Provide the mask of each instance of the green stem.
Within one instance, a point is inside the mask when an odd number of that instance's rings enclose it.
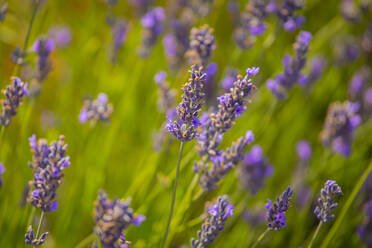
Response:
[[[85,247],[93,241],[94,241],[95,235],[96,234],[92,233],[89,235],[80,242],[76,246],[75,248],[81,248]]]
[[[258,244],[266,235],[270,230],[268,227],[258,238],[252,246],[252,248],[256,247]]]
[[[171,204],[171,208],[168,220],[166,231],[162,242],[162,246],[160,247],[164,248],[166,243],[166,241],[168,234],[172,218],[175,203],[177,187],[178,181],[180,164],[182,156],[182,154],[184,146],[184,142],[181,142],[179,152],[177,166],[176,175],[174,183],[172,200]]]
[[[39,234],[41,226],[44,216],[44,210],[43,212],[42,210],[41,215],[38,226],[35,238],[38,239]],[[35,245],[34,248],[36,247]]]
[[[309,244],[308,248],[311,248],[313,244],[313,243],[315,240],[318,234],[320,229],[323,224],[323,221],[320,221],[312,238]]]
[[[1,141],[4,133],[5,127],[4,126],[0,124],[1,125],[0,132],[0,143],[1,145]]]
[[[27,221],[27,226],[31,225],[32,223],[35,212],[35,207],[32,207],[32,210],[30,215]]]
[[[361,176],[359,180],[354,187],[351,193],[340,214],[335,223],[331,229],[328,233],[324,241],[323,242],[321,247],[324,248],[328,247],[330,242],[337,232],[342,223],[342,222],[345,217],[347,212],[351,206],[359,191],[362,186],[370,173],[372,169],[372,160],[369,165],[366,169]]]

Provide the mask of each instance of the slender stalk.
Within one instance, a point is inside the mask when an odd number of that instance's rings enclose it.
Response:
[[[332,228],[331,228],[321,246],[321,248],[324,248],[329,247],[330,242],[337,232],[342,223],[342,222],[345,217],[347,212],[351,206],[359,191],[366,180],[368,176],[372,170],[372,160],[371,160],[369,165],[365,170],[358,181],[355,185],[341,212]]]
[[[31,212],[31,213],[27,221],[27,226],[31,225],[34,217],[35,212],[35,208],[33,206]]]
[[[308,248],[311,248],[313,244],[313,243],[315,240],[318,234],[320,229],[323,224],[323,221],[320,221],[312,238],[308,246]]]
[[[41,226],[44,216],[44,210],[43,212],[42,210],[41,215],[38,226],[36,234],[35,238],[36,237],[37,240],[38,238]],[[36,247],[35,245],[34,248]]]
[[[268,227],[258,238],[252,246],[252,248],[256,247],[259,243],[266,235],[270,230]]]
[[[86,237],[81,241],[77,244],[75,248],[81,248],[85,247],[95,239],[95,235],[96,234],[92,233]]]
[[[1,125],[0,132],[0,143],[1,145],[1,140],[3,136],[5,128],[4,126],[0,124]]]
[[[164,248],[166,243],[166,241],[168,234],[172,218],[175,203],[177,187],[179,174],[180,164],[182,158],[182,154],[184,146],[184,142],[181,142],[179,152],[177,166],[176,175],[174,183],[172,200],[171,204],[171,208],[169,216],[165,234],[162,242],[162,246],[160,247]]]

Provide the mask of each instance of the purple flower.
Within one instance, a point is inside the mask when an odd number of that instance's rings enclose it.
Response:
[[[315,209],[314,212],[319,220],[323,222],[324,223],[326,223],[334,219],[334,215],[330,213],[338,206],[338,204],[334,202],[334,198],[339,195],[343,195],[342,194],[341,188],[337,185],[335,181],[329,180],[325,183],[325,187],[321,189],[321,196],[318,200],[318,204]]]
[[[116,60],[118,52],[123,45],[126,39],[128,33],[129,27],[129,25],[127,21],[123,19],[117,19],[119,20],[114,20],[114,22],[112,26],[112,32],[111,30],[113,42],[112,49],[112,57],[111,59],[114,63]]]
[[[308,75],[307,74],[305,83],[308,88],[310,86],[320,78],[323,72],[325,65],[325,60],[323,57],[319,56],[312,58],[310,65],[311,63],[310,71]]]
[[[51,39],[53,39],[57,47],[63,47],[61,48],[67,47],[70,43],[72,38],[71,31],[69,27],[65,25],[61,26],[56,26],[49,30],[48,35]]]
[[[354,74],[350,82],[349,83],[349,88],[348,92],[351,99],[361,101],[363,92],[363,90],[371,78],[371,70],[366,66],[364,66]]]
[[[136,226],[140,226],[142,222],[146,220],[146,217],[143,215],[139,215],[135,216],[132,222],[132,224]]]
[[[205,221],[206,222],[202,225],[202,229],[197,233],[198,239],[191,238],[191,246],[194,248],[205,247],[213,242],[215,239],[224,228],[227,218],[233,215],[234,206],[229,202],[228,198],[225,194],[224,196],[219,196],[217,202],[212,205],[212,206],[208,208],[208,216]]]
[[[46,237],[48,234],[48,232],[41,234],[39,238],[37,238],[33,230],[31,224],[28,228],[27,233],[25,235],[25,243],[29,245],[31,245],[35,247],[38,246],[42,246],[40,245],[44,244]]]
[[[286,217],[285,215],[290,206],[290,201],[293,194],[293,191],[289,186],[282,194],[281,196],[277,198],[276,202],[272,202],[272,201],[268,199],[268,203],[264,206],[267,210],[266,219],[268,223],[268,227],[269,229],[278,230],[286,226]]]
[[[0,162],[0,187],[2,186],[3,182],[2,176],[1,175],[4,174],[5,170],[5,169],[4,165]]]
[[[157,73],[154,77],[154,81],[158,84],[159,84],[163,83],[167,76],[167,73],[163,71],[161,71]]]
[[[311,157],[312,151],[311,147],[308,141],[304,140],[302,140],[298,142],[296,147],[296,151],[299,158],[304,161],[308,161]]]
[[[21,79],[17,77],[12,77],[11,80],[12,80],[12,84],[7,86],[5,90],[2,90],[2,92],[5,96],[5,100],[1,100],[0,103],[2,106],[2,112],[0,115],[0,122],[3,126],[7,126],[10,124],[12,116],[15,116],[17,113],[17,109],[22,103],[22,98],[27,95],[29,94],[27,87],[28,87],[28,84],[21,81]]]
[[[294,48],[295,56],[291,57],[288,55],[285,56],[283,60],[284,70],[284,74],[279,74],[273,79],[269,79],[266,83],[268,88],[279,100],[283,100],[286,96],[286,92],[292,88],[296,82],[299,83],[305,83],[304,76],[300,73],[304,67],[306,63],[306,55],[308,51],[308,47],[311,39],[311,33],[303,31],[302,30],[298,36],[297,35],[296,42],[293,46]]]
[[[182,89],[184,92],[181,103],[176,107],[178,119],[177,121],[171,120],[170,119],[166,129],[173,134],[179,140],[184,142],[192,140],[196,136],[197,132],[196,128],[198,127],[199,121],[195,121],[199,119],[199,115],[205,94],[203,93],[203,89],[205,82],[206,78],[206,74],[202,71],[202,67],[193,66],[190,72],[190,77],[187,83],[186,82]]]
[[[34,179],[28,183],[35,189],[30,191],[28,197],[28,202],[35,207],[40,209],[45,212],[56,211],[58,206],[57,202],[55,199],[57,189],[62,182],[63,170],[70,165],[69,156],[66,156],[67,144],[64,143],[64,136],[60,136],[59,140],[49,144],[43,139],[39,139],[36,143],[36,136],[34,135],[29,139],[31,150],[33,154],[33,161],[28,164],[33,170]]]
[[[32,51],[36,53],[37,53],[38,57],[37,64],[37,78],[38,82],[40,82],[44,81],[46,77],[49,73],[51,71],[52,67],[51,61],[49,60],[49,56],[51,52],[55,49],[55,44],[53,40],[54,39],[50,39],[38,38],[40,39],[36,40],[32,47]]]
[[[186,56],[189,60],[191,64],[201,65],[205,66],[209,60],[212,55],[213,51],[216,47],[215,42],[215,38],[213,34],[214,30],[207,25],[204,25],[199,28],[192,28],[190,34],[190,49],[186,52]]]
[[[131,224],[138,225],[146,218],[139,214],[136,218],[132,210],[129,206],[131,201],[122,201],[118,199],[111,200],[107,198],[107,194],[101,189],[98,194],[98,198],[95,203],[94,218],[96,225],[94,230],[100,241],[103,247],[119,247],[115,245],[118,243],[121,244],[126,244],[123,234],[123,231],[127,229]],[[118,246],[121,248],[122,246]]]
[[[299,16],[295,15],[295,11],[299,10],[303,7],[301,2],[296,0],[284,0],[282,4],[283,5],[277,6],[275,10],[276,14],[282,23],[284,27],[284,28],[287,32],[291,32],[301,27],[305,19],[303,16]]]
[[[254,145],[249,152],[246,153],[239,171],[239,178],[242,185],[244,189],[248,190],[251,194],[255,194],[264,186],[266,178],[272,175],[273,171],[273,167],[269,163],[266,157],[263,156],[263,152],[262,148],[258,145]]]
[[[238,74],[237,70],[236,70],[232,68],[228,68],[225,74],[225,75],[221,81],[222,88],[226,91],[230,91],[229,90],[233,85]]]
[[[113,107],[112,104],[108,103],[108,98],[106,94],[104,93],[100,93],[97,98],[96,100],[87,99],[85,100],[82,108],[79,115],[79,119],[80,123],[85,123],[88,121],[92,121],[90,122],[95,123],[98,121],[109,121],[109,119],[113,111]]]
[[[330,105],[328,111],[327,115],[321,135],[321,139],[324,145],[332,149],[336,153],[341,154],[346,157],[350,155],[351,149],[351,144],[353,139],[354,133],[355,128],[359,125],[360,121],[360,117],[357,113],[359,106],[360,105],[347,101],[343,103],[336,102]]]

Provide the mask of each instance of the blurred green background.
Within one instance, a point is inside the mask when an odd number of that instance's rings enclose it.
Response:
[[[27,138],[34,134],[55,141],[61,133],[66,136],[71,165],[66,171],[57,198],[60,205],[58,211],[47,214],[42,230],[50,232],[44,247],[76,247],[85,237],[90,244],[96,237],[92,235],[94,224],[92,213],[98,189],[104,189],[110,197],[131,198],[134,211],[148,218],[140,227],[129,227],[126,237],[134,247],[159,247],[167,222],[179,143],[175,141],[158,153],[152,149],[151,133],[159,129],[166,116],[156,110],[157,88],[152,78],[158,71],[168,69],[161,40],[157,42],[149,58],[143,59],[137,56],[136,49],[140,43],[142,28],[130,5],[123,0],[113,9],[114,13],[131,21],[131,28],[123,48],[119,51],[117,64],[112,64],[108,56],[112,39],[109,28],[105,22],[108,8],[102,0],[48,0],[39,8],[30,38],[29,49],[37,37],[44,35],[56,24],[67,24],[72,32],[72,43],[67,48],[59,48],[52,52],[53,70],[42,85],[42,93],[36,97],[26,99],[0,141],[0,160],[5,166],[4,183],[0,190],[0,247],[25,247],[24,237],[32,207],[28,204],[24,207],[20,207],[24,186],[32,177],[32,171],[27,164],[32,158]],[[337,218],[356,183],[367,166],[372,154],[372,123],[366,119],[357,130],[350,158],[332,155],[325,161],[326,150],[318,140],[329,103],[347,100],[347,85],[355,71],[368,61],[363,57],[348,66],[336,66],[333,59],[333,42],[348,34],[361,35],[366,28],[366,20],[358,25],[349,24],[339,15],[339,0],[320,1],[308,0],[301,12],[307,19],[302,29],[314,33],[308,57],[321,53],[327,60],[327,67],[322,77],[308,93],[296,85],[285,101],[277,102],[264,85],[267,79],[282,71],[282,59],[285,53],[293,54],[292,46],[299,31],[288,33],[281,29],[275,32],[278,21],[275,17],[268,18],[268,31],[259,37],[252,49],[241,51],[232,40],[232,26],[226,0],[215,0],[214,7],[209,16],[196,21],[196,25],[207,24],[214,28],[217,47],[211,60],[219,65],[218,79],[222,78],[226,66],[233,66],[243,73],[247,67],[259,66],[261,71],[254,81],[258,88],[246,112],[237,120],[236,124],[224,137],[223,146],[227,147],[250,128],[256,136],[255,144],[261,145],[274,168],[274,174],[268,179],[265,187],[254,196],[242,189],[233,169],[217,188],[190,205],[190,199],[199,191],[199,185],[190,191],[190,185],[194,177],[192,167],[197,158],[194,141],[185,145],[174,216],[169,237],[169,248],[188,244],[201,225],[204,203],[226,193],[236,208],[235,215],[227,221],[227,226],[211,247],[248,247],[265,229],[265,224],[252,227],[240,217],[244,209],[262,209],[267,198],[273,199],[292,183],[292,177],[297,160],[294,145],[301,139],[309,139],[313,152],[306,179],[315,198],[326,180],[333,179],[342,187],[344,193],[335,212]],[[3,89],[10,81],[14,67],[9,58],[14,47],[23,45],[32,9],[32,1],[25,0],[8,1],[9,9],[5,21],[0,24],[0,85]],[[261,247],[296,247],[306,245],[318,223],[312,211],[312,205],[299,209],[292,207],[287,214],[288,226],[280,231],[273,231],[261,242]],[[94,126],[79,124],[78,117],[85,95],[95,96],[104,91],[115,108],[110,123],[98,123]],[[362,197],[358,194],[329,247],[363,247],[355,231],[364,216],[361,210]],[[168,80],[180,95],[180,87],[187,80],[189,67],[185,64],[175,73],[168,72]],[[319,246],[335,221],[323,226],[314,246]],[[154,6],[165,6],[167,1],[155,1]],[[34,228],[41,213],[37,209],[34,221]],[[42,119],[45,115],[54,120],[50,123]],[[34,64],[33,54],[25,59]],[[247,1],[240,1],[242,9]]]

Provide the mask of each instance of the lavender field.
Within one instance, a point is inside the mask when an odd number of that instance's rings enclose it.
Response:
[[[59,248],[232,247],[242,248],[257,247],[372,247],[372,0],[74,0],[0,0],[0,248],[38,247]]]

